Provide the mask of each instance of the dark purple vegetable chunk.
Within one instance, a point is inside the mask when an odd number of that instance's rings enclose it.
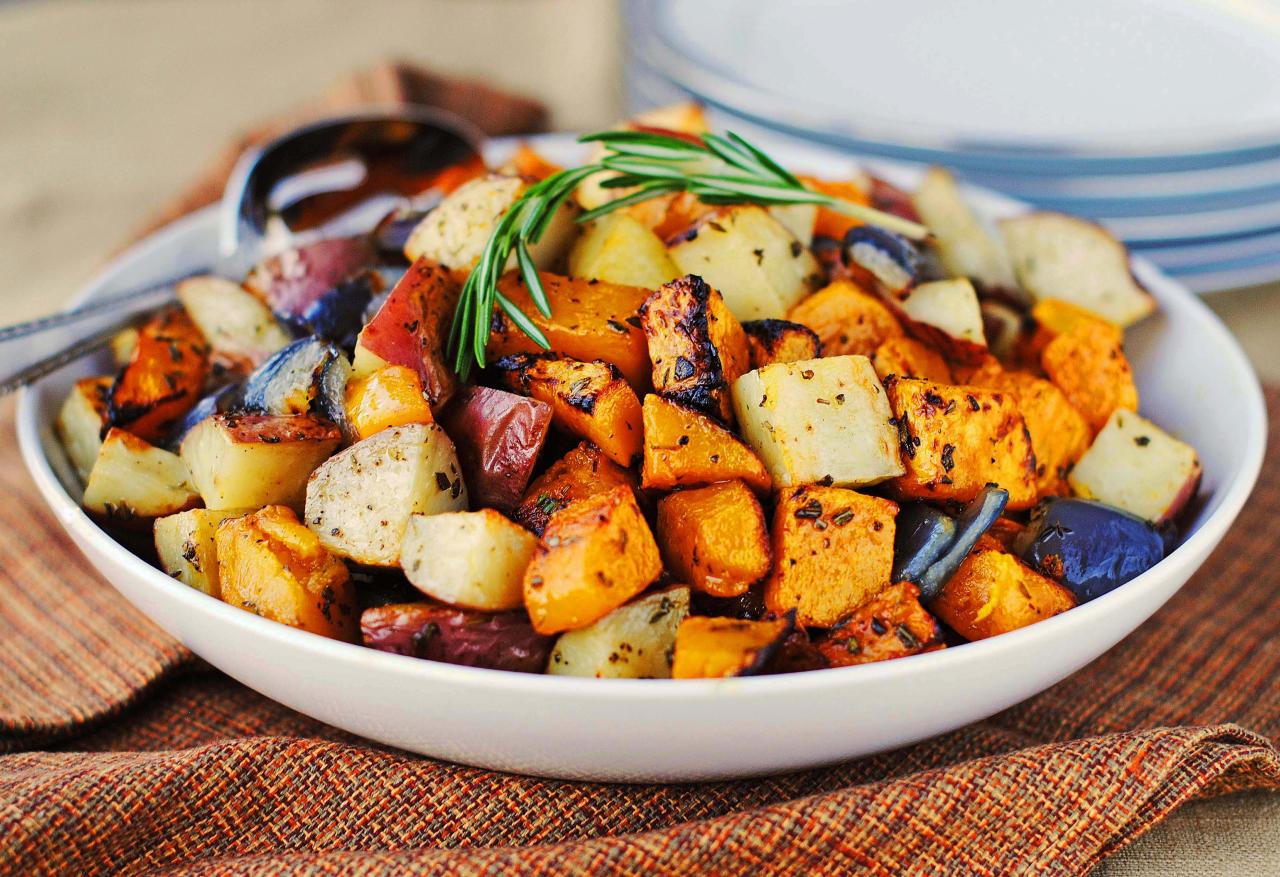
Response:
[[[920,588],[922,600],[931,600],[937,597],[946,583],[957,571],[979,539],[1002,514],[1008,500],[1008,491],[988,484],[979,495],[966,506],[956,522],[956,535],[950,546],[927,570],[916,583]]]
[[[381,219],[371,234],[371,240],[380,257],[390,260],[407,260],[404,254],[405,245],[414,229],[435,205],[433,204],[425,207],[405,206],[397,207]]]
[[[518,672],[540,673],[544,671],[555,637],[540,635],[534,631],[525,612],[487,613],[422,602],[384,605],[365,610],[360,617],[364,645],[378,650],[430,660],[467,666]]]
[[[365,312],[374,297],[383,290],[383,277],[375,271],[364,271],[339,283],[313,300],[298,315],[281,315],[297,335],[314,335],[328,340],[347,350],[354,349],[357,335],[363,327]]]
[[[919,252],[911,242],[901,235],[874,226],[865,225],[852,227],[846,234],[844,241],[844,260],[851,265],[857,265],[868,271],[887,289],[895,293],[903,293],[921,280],[923,261]]]
[[[318,398],[322,402],[326,373],[335,360],[346,359],[334,345],[319,337],[310,337],[297,340],[273,355],[259,366],[245,381],[238,409],[246,412],[281,415],[318,412]]]
[[[918,583],[931,566],[940,558],[955,540],[957,529],[955,519],[933,507],[923,503],[911,503],[902,505],[896,520],[894,562],[891,577],[892,582],[907,581]]]
[[[1165,541],[1161,532],[1146,520],[1097,501],[1065,498],[1043,500],[1033,511],[1029,524],[1015,540],[1014,548],[1024,561],[1042,574],[1070,588],[1081,603],[1094,599],[1129,581],[1156,564],[1165,557]]]

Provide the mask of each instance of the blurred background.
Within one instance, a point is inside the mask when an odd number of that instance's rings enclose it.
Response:
[[[235,135],[316,96],[351,73],[394,58],[414,62],[439,73],[472,77],[545,103],[551,130],[607,126],[634,108],[694,95],[711,104],[719,120],[769,136],[798,136],[884,157],[938,160],[960,167],[970,179],[1097,217],[1200,291],[1243,341],[1265,380],[1280,380],[1280,104],[1280,11],[1267,0],[1112,0],[879,3],[619,0],[99,0],[0,0],[0,324],[55,310],[164,203],[202,172]],[[1280,797],[1258,794],[1193,805],[1103,866],[1102,874],[1271,873],[1280,857]],[[782,45],[803,46],[803,62],[779,50]],[[1047,32],[1063,38],[1041,46]]]

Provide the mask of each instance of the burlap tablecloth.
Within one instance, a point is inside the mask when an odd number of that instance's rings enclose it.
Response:
[[[43,507],[16,455],[10,403],[0,410],[0,482],[6,499],[0,510],[0,722],[0,760],[0,873],[400,874],[405,873],[762,873],[1081,874],[1189,800],[1253,788],[1280,788],[1280,590],[1274,564],[1280,550],[1280,389],[1268,393],[1273,435],[1260,486],[1225,543],[1194,579],[1151,621],[1091,666],[1039,696],[994,718],[920,745],[845,765],[761,780],[673,786],[583,784],[518,777],[441,763],[374,746],[287,710],[210,670],[129,606],[93,572]],[[414,99],[410,76],[383,71],[325,101]],[[493,102],[468,98],[459,104],[491,130],[512,130],[509,114],[492,114]],[[173,211],[190,209],[214,195],[222,161]],[[457,87],[434,79],[433,101]]]

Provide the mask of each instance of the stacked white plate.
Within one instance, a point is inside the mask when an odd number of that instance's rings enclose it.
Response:
[[[968,179],[1042,206],[1096,219],[1172,275],[1203,292],[1280,280],[1280,4],[1274,0],[985,0],[981,2],[864,0],[628,0],[629,94],[635,109],[693,97],[712,109],[717,123],[740,131],[799,138],[864,155],[947,165]]]

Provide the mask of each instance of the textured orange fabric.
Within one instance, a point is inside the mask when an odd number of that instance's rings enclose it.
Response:
[[[90,569],[43,506],[17,458],[10,402],[0,408],[0,651],[0,863],[0,874],[507,874],[756,874],[760,873],[1081,874],[1191,798],[1280,785],[1280,575],[1280,390],[1272,390],[1272,443],[1259,488],[1226,541],[1201,572],[1155,617],[1100,660],[1036,698],[983,722],[915,746],[838,766],[749,781],[667,786],[573,783],[505,775],[433,761],[368,744],[281,707],[210,669],[136,612]]]

